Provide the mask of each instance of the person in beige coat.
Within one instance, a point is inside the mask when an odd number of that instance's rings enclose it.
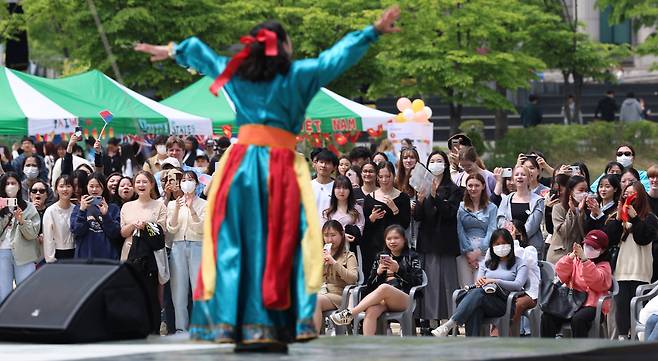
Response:
[[[3,200],[0,204],[0,302],[1,304],[13,289],[13,283],[19,284],[35,271],[35,263],[41,256],[37,238],[40,228],[40,217],[34,205],[22,199],[21,183],[17,174],[13,172],[8,172],[0,178],[0,196]],[[8,198],[17,201],[15,205],[7,204]]]
[[[585,206],[588,195],[587,191],[589,188],[586,179],[581,176],[572,176],[568,181],[565,190],[561,196],[561,202],[553,206],[552,215],[552,219],[554,226],[554,232],[551,238],[546,260],[554,265],[564,256],[571,252],[574,243],[581,243],[584,237],[584,228]]]
[[[324,225],[322,229],[323,237],[325,243],[324,258],[324,283],[320,291],[317,296],[317,302],[314,317],[316,329],[320,332],[322,325],[322,312],[340,308],[342,297],[342,292],[346,286],[355,284],[358,278],[357,263],[357,259],[353,252],[349,251],[342,225],[337,220],[329,220]],[[331,248],[327,247],[331,244]]]

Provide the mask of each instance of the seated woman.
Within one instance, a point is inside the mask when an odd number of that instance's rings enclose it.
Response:
[[[608,243],[608,236],[603,231],[593,230],[586,235],[582,246],[578,243],[573,243],[573,251],[559,260],[555,266],[556,274],[564,284],[572,284],[574,289],[587,293],[587,299],[583,305],[570,320],[543,313],[541,320],[541,337],[552,338],[559,332],[563,323],[570,322],[573,338],[586,338],[596,315],[596,307],[599,297],[607,293],[612,285],[612,273],[609,260]],[[607,300],[603,307],[603,313],[607,314],[610,306]]]
[[[408,294],[412,287],[419,285],[422,281],[422,269],[416,253],[409,249],[404,228],[398,225],[390,225],[384,232],[385,244],[384,251],[379,253],[374,262],[367,284],[370,293],[362,299],[360,303],[352,308],[332,314],[329,318],[337,325],[346,325],[352,322],[354,314],[358,314],[365,311],[365,317],[363,325],[363,335],[375,335],[377,320],[383,312],[400,312],[407,308],[409,301]]]
[[[640,311],[638,320],[641,324],[645,325],[644,337],[644,341],[653,342],[658,341],[658,297],[653,297],[650,301],[646,303]]]
[[[508,229],[497,229],[492,235],[489,244],[490,258],[480,263],[477,280],[474,286],[470,288],[457,307],[456,311],[447,322],[433,330],[432,334],[438,337],[447,336],[450,330],[457,325],[466,324],[466,336],[478,336],[481,324],[483,319],[504,316],[506,309],[506,294],[511,291],[522,291],[528,279],[528,269],[524,261],[520,258],[515,256],[514,247],[514,241]]]
[[[342,226],[340,222],[336,220],[328,220],[322,228],[323,236],[325,244],[325,249],[323,253],[324,263],[324,283],[320,291],[317,296],[317,302],[314,315],[314,320],[317,331],[320,332],[322,328],[322,312],[339,308],[341,304],[343,291],[346,286],[355,284],[358,278],[357,263],[357,259],[353,252],[350,252]]]

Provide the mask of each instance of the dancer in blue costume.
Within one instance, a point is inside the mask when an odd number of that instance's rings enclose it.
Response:
[[[281,24],[271,21],[260,24],[240,40],[246,47],[230,60],[217,54],[194,36],[178,44],[161,45],[139,44],[135,50],[150,54],[152,62],[174,57],[179,64],[216,78],[210,91],[216,94],[222,86],[236,105],[236,124],[240,127],[238,141],[225,153],[214,176],[208,197],[201,269],[194,293],[195,300],[190,330],[192,338],[220,342],[236,342],[239,350],[264,351],[284,351],[289,341],[313,339],[316,335],[312,320],[317,291],[322,283],[322,239],[307,166],[302,156],[295,154],[295,135],[299,133],[308,104],[320,88],[326,85],[359,61],[379,35],[400,31],[394,25],[401,11],[395,6],[386,10],[375,24],[347,35],[330,49],[321,53],[318,58],[291,61],[292,44]]]

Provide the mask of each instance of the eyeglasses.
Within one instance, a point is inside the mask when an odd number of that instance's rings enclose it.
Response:
[[[30,190],[30,192],[33,194],[37,194],[37,193],[41,194],[45,194],[47,191],[46,189],[40,188],[35,188]]]
[[[616,156],[620,157],[623,156],[627,156],[629,157],[633,155],[632,152],[628,151],[624,152],[618,152],[617,151]]]

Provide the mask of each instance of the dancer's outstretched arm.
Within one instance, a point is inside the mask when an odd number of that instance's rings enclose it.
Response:
[[[208,46],[196,37],[190,37],[179,44],[173,43],[169,43],[169,45],[155,45],[144,43],[136,44],[134,50],[146,53],[151,55],[150,60],[154,62],[165,60],[171,57],[175,59],[178,64],[187,68],[191,68],[213,78],[217,77],[224,69],[230,58],[218,55]]]

